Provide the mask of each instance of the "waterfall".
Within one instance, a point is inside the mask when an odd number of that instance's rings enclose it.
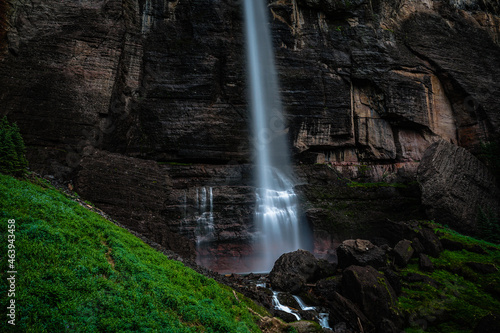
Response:
[[[198,209],[199,215],[197,219],[197,226],[195,231],[196,241],[197,247],[199,247],[214,240],[214,233],[215,229],[214,225],[213,206],[213,194],[212,187],[208,187],[208,194],[207,189],[203,187],[200,195],[200,191],[196,188],[196,205]],[[208,202],[208,209],[207,206],[207,200]]]
[[[308,247],[309,237],[302,224],[298,212],[298,201],[293,189],[294,184],[288,152],[287,132],[283,115],[274,60],[274,56],[268,24],[266,0],[244,0],[245,31],[246,39],[248,81],[249,87],[249,101],[252,117],[252,131],[256,165],[256,204],[255,224],[258,231],[255,241],[255,252],[261,254],[261,261],[257,261],[255,269],[262,271],[270,271],[275,261],[281,254]]]

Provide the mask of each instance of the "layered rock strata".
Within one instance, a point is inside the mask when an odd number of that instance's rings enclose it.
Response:
[[[29,2],[0,0],[0,112],[18,123],[28,146],[28,156],[33,170],[73,182],[84,197],[109,210],[111,214],[166,246],[192,256],[196,253],[207,262],[226,252],[231,255],[211,267],[223,271],[252,250],[254,190],[251,178],[252,138],[249,139],[241,7],[238,1],[103,0],[67,2],[33,0]],[[332,214],[316,203],[324,201],[314,189],[318,175],[314,163],[326,164],[344,178],[376,182],[412,181],[425,149],[440,138],[477,153],[480,143],[498,140],[500,77],[499,11],[497,1],[339,1],[289,0],[268,2],[269,13],[286,116],[275,121],[285,123],[305,195],[304,209],[316,228],[316,244],[324,243],[324,249],[348,236],[362,237],[363,228],[355,228],[352,235],[331,234]],[[360,221],[373,222],[398,213],[410,215],[417,211],[412,203],[398,212],[390,198],[405,201],[418,195],[390,187],[371,195],[370,207],[380,200],[388,204]],[[326,191],[334,204],[358,194],[359,188],[339,196],[338,191]],[[213,226],[206,206],[200,207],[201,197],[211,189]],[[356,222],[349,214],[342,214],[340,221]]]

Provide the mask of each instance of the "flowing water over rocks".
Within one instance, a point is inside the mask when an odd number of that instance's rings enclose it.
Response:
[[[252,115],[253,141],[255,151],[257,198],[255,221],[258,232],[255,242],[256,251],[260,253],[262,260],[255,262],[254,271],[270,271],[274,262],[281,254],[305,247],[308,235],[302,230],[298,209],[297,198],[294,192],[289,154],[290,148],[287,144],[287,133],[285,126],[274,60],[274,55],[267,15],[266,5],[264,1],[244,0],[245,31],[247,56],[247,65],[250,106]]]

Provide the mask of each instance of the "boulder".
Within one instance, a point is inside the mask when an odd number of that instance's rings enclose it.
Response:
[[[500,192],[496,184],[495,178],[485,165],[465,149],[444,141],[438,141],[427,148],[418,169],[418,181],[422,190],[422,202],[429,217],[460,232],[470,234],[478,231],[477,219],[479,211],[492,212],[498,216]]]
[[[401,240],[401,241],[397,243],[393,250],[393,252],[395,259],[396,264],[401,267],[406,267],[408,263],[412,257],[415,251],[414,250],[412,246],[412,242],[408,240]]]
[[[434,257],[438,257],[443,250],[441,242],[438,236],[434,232],[434,231],[426,226],[419,231],[417,236],[425,249],[425,253]]]
[[[336,292],[338,292],[340,288],[341,282],[340,280],[341,276],[337,276],[333,279],[325,279],[319,280],[313,288],[313,293],[319,298],[324,300],[325,299],[330,299],[334,298]]]
[[[337,250],[338,262],[339,268],[345,268],[352,265],[363,266],[367,266],[369,265],[376,268],[386,266],[386,255],[384,251],[367,240],[358,239],[354,240],[350,239],[343,242],[342,243]]]
[[[410,283],[422,283],[427,284],[435,288],[439,288],[443,285],[431,278],[417,273],[410,273],[404,276],[403,275],[403,280]]]
[[[284,321],[288,323],[292,322],[297,321],[297,317],[296,317],[292,314],[284,311],[275,309],[274,312],[274,316],[281,318]]]
[[[281,304],[286,306],[290,308],[292,308],[296,310],[300,310],[300,306],[299,305],[291,293],[285,292],[280,292],[277,296],[278,299]]]
[[[373,332],[375,328],[373,324],[360,309],[359,307],[350,300],[337,292],[334,292],[332,297],[328,297],[327,303],[330,310],[330,322],[339,323],[345,323],[346,328],[344,332],[359,332],[359,324],[364,328],[365,332]],[[339,325],[342,327],[345,325]]]
[[[498,271],[497,267],[493,264],[482,263],[474,262],[466,262],[466,265],[476,272],[478,273],[485,274],[489,274],[498,272]]]
[[[396,293],[384,275],[380,273],[374,268],[370,266],[363,267],[359,266],[351,266],[344,270],[342,278],[342,286],[343,294],[357,305],[361,310],[377,327],[379,331],[384,327],[397,327],[401,328],[403,321],[397,307],[397,297]]]
[[[430,272],[434,271],[434,267],[429,257],[423,253],[419,255],[419,269],[425,272]]]
[[[445,238],[444,238],[440,240],[444,249],[452,251],[459,251],[465,249],[466,246],[463,243]]]
[[[401,278],[399,274],[395,271],[389,268],[386,267],[381,269],[381,271],[389,282],[398,296],[402,293],[402,289]]]
[[[396,244],[403,239],[412,240],[412,245],[417,253],[424,253],[431,256],[436,257],[443,251],[443,247],[439,238],[431,227],[433,226],[421,222],[413,220],[401,222],[395,221],[387,220],[379,225],[379,228],[383,230],[386,237],[391,243]]]
[[[273,268],[269,275],[270,282],[273,288],[278,290],[287,291],[293,294],[297,294],[302,289],[306,283],[311,283],[323,278],[333,275],[336,268],[325,260],[315,258],[313,254],[304,250],[298,250],[293,252],[283,254],[275,263]]]

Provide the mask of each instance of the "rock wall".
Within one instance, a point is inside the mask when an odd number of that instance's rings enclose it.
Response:
[[[482,214],[486,216],[500,216],[499,205],[500,192],[497,187],[495,178],[489,170],[475,157],[464,149],[451,144],[445,141],[439,141],[430,146],[426,152],[418,169],[418,179],[422,189],[422,202],[431,218],[438,220],[465,234],[478,234],[478,217]]]
[[[253,228],[252,138],[249,139],[241,3],[234,0],[124,0],[64,2],[33,0],[29,2],[0,0],[0,112],[19,124],[27,145],[31,168],[37,172],[74,182],[77,191],[134,229],[187,256],[194,256],[222,271],[241,263],[241,255],[250,253]],[[315,230],[316,240],[324,249],[341,240],[332,224],[355,219],[347,214],[340,216],[321,206],[325,192],[330,201],[345,204],[345,198],[355,198],[362,190],[344,186],[341,194],[332,189],[338,177],[365,181],[412,182],[425,149],[439,138],[476,152],[480,142],[498,140],[500,80],[499,1],[460,1],[358,0],[354,1],[282,0],[268,3],[288,133],[304,199],[304,210]],[[377,207],[377,214],[367,214],[357,222],[370,224],[393,214],[417,214],[418,193],[392,188],[369,190],[369,207]],[[201,194],[212,189],[212,212],[200,206]],[[328,165],[331,172],[325,181],[319,170],[310,166],[318,163]],[[203,246],[195,245],[202,229],[210,234]],[[398,212],[394,205],[399,200],[413,202]],[[214,228],[206,217],[212,213]],[[320,192],[317,179],[324,180]],[[360,209],[350,205],[346,212]]]

